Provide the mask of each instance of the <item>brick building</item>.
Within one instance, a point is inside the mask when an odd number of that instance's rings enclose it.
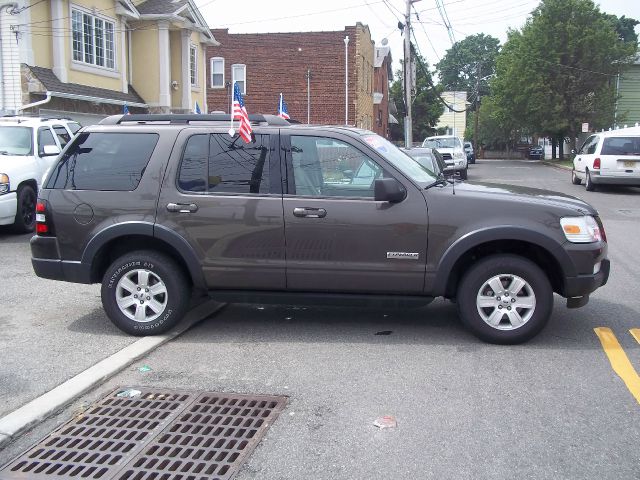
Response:
[[[354,26],[348,26],[342,31],[287,33],[231,34],[225,29],[211,31],[220,45],[207,49],[207,71],[208,75],[207,102],[209,112],[218,111],[229,112],[232,82],[237,80],[243,91],[248,113],[276,114],[280,92],[284,96],[291,118],[306,124],[308,112],[310,124],[345,124],[345,37],[349,36],[348,51],[348,124],[370,129],[374,128],[374,106],[373,101],[375,48],[368,26],[358,23]],[[307,76],[309,72],[309,109],[307,99]]]
[[[375,48],[374,69],[374,90],[373,94],[374,114],[374,124],[373,129],[377,134],[389,138],[389,131],[388,127],[389,123],[389,81],[393,78],[392,69],[392,61],[390,47],[384,46]]]

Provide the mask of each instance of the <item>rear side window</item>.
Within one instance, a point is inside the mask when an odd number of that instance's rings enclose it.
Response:
[[[59,141],[62,148],[64,148],[71,138],[71,136],[64,126],[60,125],[54,125],[53,128],[57,136]]]
[[[594,154],[598,144],[599,137],[597,136],[590,136],[584,143],[580,149],[578,153],[581,154]]]
[[[177,180],[177,187],[182,191],[202,193],[269,194],[269,135],[255,135],[255,140],[248,144],[238,139],[225,134],[198,134],[190,137],[186,144]]]
[[[604,139],[603,146],[602,145],[601,155],[635,156],[640,155],[640,137],[610,137]]]
[[[79,190],[120,191],[130,191],[136,189],[142,177],[159,138],[156,133],[84,133],[79,135],[53,171],[47,183],[47,188]]]

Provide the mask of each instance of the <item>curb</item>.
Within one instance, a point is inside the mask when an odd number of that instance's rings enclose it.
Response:
[[[551,163],[552,162],[543,161],[542,163],[545,165],[555,168],[564,170],[571,171],[572,169],[572,168],[567,166]]]
[[[129,365],[165,343],[177,337],[198,323],[222,309],[226,304],[208,300],[195,307],[188,313],[177,329],[163,335],[144,337],[92,366],[49,391],[6,415],[0,419],[0,448],[21,433],[44,420],[70,403],[78,397],[121,371]]]

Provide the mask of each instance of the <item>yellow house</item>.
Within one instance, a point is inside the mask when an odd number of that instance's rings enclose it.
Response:
[[[0,86],[0,110],[10,113],[20,112],[44,115],[64,115],[86,124],[95,123],[107,115],[122,113],[125,109],[132,113],[185,113],[195,110],[196,102],[202,113],[206,112],[206,46],[218,44],[194,2],[190,0],[0,0],[0,74],[3,80]]]
[[[463,91],[443,91],[441,96],[447,106],[445,108],[443,113],[436,124],[436,128],[445,130],[447,135],[455,135],[463,139],[466,127],[466,114],[465,110],[469,104],[467,100],[467,92]]]

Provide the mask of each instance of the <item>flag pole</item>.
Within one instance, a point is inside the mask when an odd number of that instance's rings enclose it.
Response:
[[[235,133],[235,131],[233,127],[233,103],[234,89],[234,85],[231,85],[230,92],[230,128],[228,132],[231,137],[233,137]]]

